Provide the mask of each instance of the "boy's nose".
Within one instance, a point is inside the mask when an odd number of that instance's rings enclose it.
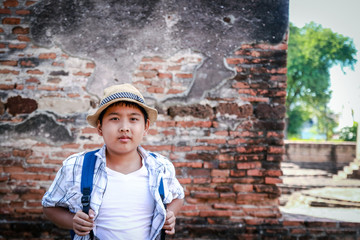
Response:
[[[119,130],[121,131],[119,132],[129,132],[129,128],[125,127],[121,127]]]
[[[129,129],[129,125],[128,127],[127,123],[123,122],[119,125],[119,129],[117,129],[121,132],[129,132],[130,130]]]

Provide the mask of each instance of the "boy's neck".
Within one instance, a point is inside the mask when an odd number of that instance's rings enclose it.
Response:
[[[110,152],[106,149],[106,166],[111,169],[115,171],[119,172],[123,174],[128,174],[138,170],[142,167],[142,159],[139,153],[136,151],[131,152],[127,154],[117,154]]]

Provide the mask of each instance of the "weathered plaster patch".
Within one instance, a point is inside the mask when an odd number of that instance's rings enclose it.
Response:
[[[204,91],[212,90],[221,81],[230,77],[232,73],[223,64],[224,55],[230,54],[244,42],[262,42],[279,43],[284,37],[287,29],[288,9],[288,0],[268,1],[230,0],[225,2],[204,0],[194,2],[183,0],[115,1],[110,0],[98,1],[42,0],[30,8],[34,14],[31,19],[31,31],[32,39],[40,45],[49,46],[57,44],[72,55],[95,60],[97,67],[93,79],[87,86],[89,91],[101,97],[103,87],[116,83],[131,82],[132,74],[143,56],[150,56],[159,55],[166,58],[183,49],[190,49],[197,51],[206,56],[206,60],[199,70],[194,82],[185,99],[202,99]]]
[[[10,123],[0,124],[0,136],[1,142],[9,141],[13,141],[19,139],[29,139],[38,141],[43,142],[49,144],[55,144],[74,141],[75,137],[66,126],[56,121],[55,117],[45,113],[37,113],[39,114],[30,115],[30,117],[23,122],[15,125]]]
[[[43,97],[38,100],[38,102],[39,110],[50,111],[59,114],[69,114],[87,112],[90,108],[90,100],[88,99],[81,99],[77,100],[62,98],[47,97]]]

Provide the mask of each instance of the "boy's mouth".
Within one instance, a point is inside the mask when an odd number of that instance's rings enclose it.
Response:
[[[122,135],[124,136],[120,136],[119,139],[130,139],[130,137],[126,135]]]

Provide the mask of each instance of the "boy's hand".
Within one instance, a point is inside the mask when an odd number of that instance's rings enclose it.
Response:
[[[175,234],[175,228],[176,218],[174,212],[170,210],[167,210],[166,213],[166,220],[163,227],[166,231],[165,232],[166,234],[171,235]]]
[[[90,233],[94,226],[94,220],[95,214],[93,210],[91,208],[89,211],[89,215],[88,215],[81,210],[78,211],[73,218],[73,229],[76,234],[80,236],[84,236]]]

